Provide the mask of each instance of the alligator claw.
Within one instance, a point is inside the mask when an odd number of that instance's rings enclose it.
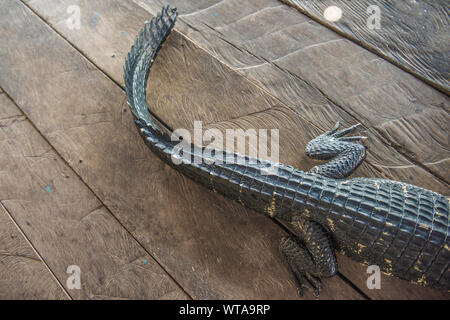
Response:
[[[354,141],[367,139],[367,137],[365,136],[352,136],[350,137],[344,137],[339,139],[339,140],[344,141]]]
[[[328,135],[326,136],[334,134],[339,128],[340,126],[340,122],[338,121],[333,129],[330,130],[323,135]]]
[[[354,131],[361,123],[339,130],[341,124],[337,122],[334,128],[308,142],[305,149],[307,155],[313,159],[322,160],[331,160],[327,163],[318,165],[312,168],[310,172],[336,179],[343,179],[351,174],[365,158],[365,147],[356,141],[368,138],[364,136],[344,136],[349,133]]]
[[[315,297],[319,297],[322,289],[322,284],[320,279],[316,277],[309,273],[305,273],[306,283],[307,283],[306,286],[313,291],[313,293]]]
[[[297,286],[297,290],[300,297],[304,295],[304,289],[308,289],[312,291],[315,297],[319,297],[321,292],[322,288],[321,280],[308,272],[301,272],[294,272],[293,271]]]
[[[331,136],[335,138],[338,138],[343,136],[355,130],[359,125],[360,124],[355,124],[357,125],[354,125],[345,129],[343,129],[332,134]]]
[[[330,130],[326,132],[322,135],[322,137],[339,138],[353,131],[359,126],[362,124],[360,123],[344,129],[338,131],[338,130],[340,127],[340,122],[338,121],[333,129]]]
[[[340,127],[340,122],[338,121],[335,126],[334,128],[329,131],[328,131],[316,138],[322,139],[326,138],[331,140],[333,139],[341,141],[355,141],[364,139],[368,138],[364,136],[342,137],[345,135],[353,131],[359,126],[362,124],[360,123],[352,126],[338,131]]]
[[[311,290],[316,298],[318,297],[322,289],[322,286],[320,277],[317,273],[317,265],[312,258],[311,254],[306,247],[302,246],[295,240],[289,237],[282,237],[280,244],[280,253],[290,272],[296,285],[299,296],[304,295],[304,289]]]

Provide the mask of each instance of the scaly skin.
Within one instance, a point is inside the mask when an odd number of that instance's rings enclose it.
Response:
[[[385,272],[416,283],[450,290],[449,200],[440,194],[404,183],[389,180],[365,178],[345,179],[365,158],[365,148],[354,141],[363,137],[342,137],[356,128],[354,127],[338,131],[339,125],[308,143],[306,151],[310,157],[330,161],[305,172],[283,164],[278,164],[230,153],[223,153],[236,160],[232,164],[215,161],[197,163],[187,160],[176,166],[172,159],[180,159],[179,151],[174,147],[179,144],[157,128],[151,117],[146,104],[146,83],[149,71],[157,52],[174,25],[177,16],[176,9],[166,7],[151,23],[147,23],[127,57],[124,70],[127,100],[146,143],[157,156],[175,169],[204,186],[263,214],[289,222],[297,237],[283,239],[280,245],[280,251],[300,288],[311,288],[317,295],[321,289],[320,278],[334,275],[338,270],[333,248],[360,262],[377,265]],[[184,159],[202,158],[204,149],[189,145],[188,152],[183,154]],[[263,174],[270,168],[278,169],[276,175]],[[212,154],[210,160],[215,160],[222,155],[222,151]]]

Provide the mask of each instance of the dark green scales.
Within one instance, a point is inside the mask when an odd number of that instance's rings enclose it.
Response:
[[[204,186],[259,212],[290,223],[296,236],[283,238],[280,245],[280,252],[300,288],[312,288],[317,295],[321,289],[320,278],[333,276],[338,270],[334,251],[338,250],[355,260],[371,265],[378,265],[382,271],[422,285],[450,289],[449,199],[440,194],[411,185],[389,180],[365,178],[346,179],[365,158],[365,147],[355,142],[362,137],[343,137],[357,126],[339,130],[339,125],[308,143],[305,151],[310,157],[329,161],[306,172],[281,164],[275,164],[259,159],[228,153],[235,161],[222,163],[217,161],[185,161],[176,166],[171,159],[178,156],[177,141],[171,141],[171,137],[157,128],[146,106],[146,84],[149,71],[159,49],[174,25],[177,15],[176,9],[168,7],[144,26],[127,57],[124,69],[127,100],[145,142],[157,156],[183,174]],[[202,157],[204,149],[189,145],[188,154],[183,154],[183,158]],[[263,174],[269,168],[277,168],[276,174]],[[215,159],[220,154],[212,152],[211,156]]]

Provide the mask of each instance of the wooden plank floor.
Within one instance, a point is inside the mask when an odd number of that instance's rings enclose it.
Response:
[[[0,258],[15,250],[14,260],[0,268],[7,276],[1,279],[0,296],[6,296],[5,288],[18,282],[14,297],[93,299],[104,298],[165,298],[190,299],[228,298],[297,299],[296,289],[277,252],[279,238],[286,232],[270,220],[205,190],[161,163],[145,146],[137,133],[125,102],[123,87],[123,60],[143,22],[162,7],[159,1],[5,0],[0,5],[0,33],[5,40],[0,49],[0,86],[5,92],[0,95],[0,152],[0,196],[5,222],[0,235]],[[167,1],[179,7],[180,19],[166,46],[162,49],[149,80],[149,104],[154,112],[173,128],[192,128],[193,120],[203,120],[206,128],[280,128],[280,160],[306,170],[315,164],[301,152],[307,141],[339,120],[346,125],[362,121],[364,133],[370,140],[368,161],[355,174],[399,179],[448,194],[448,97],[433,88],[277,1],[266,0],[244,5],[237,1],[193,1]],[[449,293],[416,286],[392,277],[382,276],[382,290],[367,290],[367,268],[339,255],[339,276],[325,280],[322,299],[388,299],[393,298],[450,299]],[[67,288],[67,265],[78,265],[82,271],[82,290]],[[67,24],[67,7],[77,5],[81,10],[81,29],[72,31]],[[391,110],[392,101],[381,97],[394,92],[398,110]],[[301,45],[316,49],[304,57]],[[329,70],[329,64],[339,58],[339,65]],[[278,22],[259,25],[258,19]],[[366,61],[376,62],[376,68],[370,68]],[[16,270],[28,279],[26,286]],[[376,114],[369,111],[375,104],[379,110]],[[373,82],[361,81],[368,75],[373,78]],[[304,64],[310,58],[314,65]]]
[[[0,289],[0,299],[67,299],[68,297],[49,271],[44,263],[29,244],[21,233],[18,227],[11,218],[3,206],[0,206]]]
[[[447,0],[399,1],[371,0],[360,0],[356,2],[350,2],[343,0],[325,0],[319,1],[297,0],[281,0],[323,24],[377,53],[439,89],[450,94],[450,69],[445,56],[450,50],[450,46],[448,30],[449,18],[449,4]],[[325,10],[333,5],[341,10],[342,17],[337,20],[324,14]],[[375,19],[376,15],[378,19],[378,27]]]
[[[0,164],[2,169],[0,177],[0,200],[3,220],[7,218],[5,214],[18,225],[41,258],[70,297],[75,299],[132,298],[136,299],[181,298],[187,297],[183,291],[113,216],[40,134],[12,102],[3,93],[1,110],[11,115],[2,119],[0,142],[1,147]],[[2,281],[11,280],[10,284],[1,287],[2,296],[8,295],[6,288],[11,287],[22,292],[14,292],[16,298],[27,298],[36,293],[36,298],[58,298],[63,292],[61,287],[54,288],[57,284],[42,264],[36,266],[38,259],[29,253],[31,251],[10,224],[3,227],[7,233],[2,235],[2,268],[7,268],[8,273],[2,273]],[[67,268],[72,265],[78,266],[82,274],[81,290],[67,288]],[[23,285],[22,272],[31,273],[27,286]],[[9,261],[9,257],[20,259],[29,258],[24,263],[20,261]],[[45,281],[50,282],[47,288]],[[45,273],[42,278],[39,273]]]

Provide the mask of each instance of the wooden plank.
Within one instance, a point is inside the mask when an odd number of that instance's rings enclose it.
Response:
[[[297,298],[297,290],[278,254],[278,242],[283,233],[273,222],[202,188],[164,165],[151,154],[138,134],[126,105],[123,90],[107,78],[34,15],[16,1],[9,1],[0,8],[9,18],[0,23],[1,34],[11,34],[5,46],[0,49],[1,65],[0,83],[74,169],[119,219],[182,285],[195,298],[251,298],[290,299]],[[322,299],[359,299],[363,297],[338,277],[326,280]],[[83,5],[102,3],[102,10],[97,10],[103,18],[108,12],[111,18],[119,12],[130,21],[136,21],[135,32],[142,24],[133,18],[133,11],[129,12],[122,6],[117,10],[116,2],[87,2]],[[142,9],[141,14],[148,16]],[[85,13],[89,7],[83,7]],[[11,54],[20,51],[20,55]]]
[[[8,215],[0,200],[0,299],[68,299],[68,297],[64,292],[45,265],[25,239]],[[16,108],[11,107],[10,101],[0,87],[0,132],[5,127],[13,123],[24,119],[23,114]],[[3,175],[4,168],[0,165],[0,182]]]
[[[68,297],[42,261],[20,232],[20,231],[10,218],[0,200],[0,299],[68,299]],[[0,87],[0,130],[12,123],[23,120],[24,116],[17,108],[12,107],[10,102]],[[0,165],[0,182],[3,175],[4,168]]]
[[[357,264],[352,271],[352,275],[346,272],[345,275],[350,278],[351,277],[352,282],[362,290],[366,294],[370,297],[375,299],[392,300],[450,300],[450,292],[442,290],[437,290],[430,288],[420,287],[414,284],[409,283],[401,279],[391,276],[386,275],[382,272],[380,280],[380,289],[368,289],[367,282],[369,275],[373,274],[373,271],[368,274],[367,271],[367,267],[361,264]],[[347,263],[348,258],[342,255],[338,255],[338,263],[342,264]]]
[[[34,299],[45,300],[49,299],[56,300],[63,300],[68,299],[68,297],[43,263],[8,216],[0,202],[0,299],[5,300],[15,300]]]
[[[193,120],[206,119],[205,123],[212,122],[207,128],[213,126],[222,130],[235,127],[244,128],[280,128],[281,160],[303,169],[309,168],[315,163],[298,150],[303,148],[307,141],[320,132],[310,121],[302,117],[306,109],[314,122],[323,127],[322,122],[332,125],[340,108],[328,104],[327,98],[316,89],[297,87],[303,91],[296,99],[307,99],[297,106],[291,107],[295,102],[294,97],[286,104],[263,90],[253,82],[245,81],[225,65],[226,58],[237,59],[232,53],[232,45],[223,42],[221,47],[215,47],[215,51],[204,52],[196,47],[190,39],[185,39],[176,32],[169,38],[165,49],[161,51],[158,61],[153,67],[149,82],[150,90],[150,104],[153,111],[157,109],[157,114],[173,127],[191,127]],[[115,80],[121,84],[122,73],[116,72],[123,63],[112,59],[105,59],[106,54],[102,47],[96,45],[97,32],[115,46],[116,57],[124,57],[133,41],[127,44],[117,40],[117,34],[122,33],[125,21],[139,21],[139,17],[146,16],[137,8],[129,7],[125,8],[120,4],[113,1],[106,5],[99,1],[89,4],[83,1],[76,2],[89,17],[96,11],[100,17],[95,29],[91,29],[88,34],[69,30],[65,27],[63,9],[55,4],[47,6],[48,2],[34,1],[31,5],[65,36]],[[442,297],[442,292],[419,288],[404,282],[390,281],[391,277],[384,278],[382,291],[371,291],[366,288],[363,278],[367,278],[365,268],[344,259],[339,268],[349,279],[357,281],[361,289],[374,298],[383,298],[385,290],[398,298],[409,298],[407,292],[411,291],[423,298]],[[395,172],[407,182],[411,175],[419,184],[432,186],[436,182],[413,164],[386,169],[384,174]],[[381,168],[365,165],[357,171],[357,175],[382,176]],[[138,22],[133,26],[127,23],[125,31],[130,34],[136,34],[140,27]],[[384,151],[381,155],[382,159],[386,154],[391,155],[389,161],[404,161],[398,154]],[[219,52],[225,50],[230,55],[220,55],[221,63],[211,58],[211,54]],[[247,7],[238,7],[234,12],[232,5],[226,8],[237,14],[243,12],[248,13]],[[341,112],[342,119],[349,123],[355,120]],[[280,76],[273,83],[282,83],[287,80]],[[252,55],[246,55],[250,60],[240,59],[241,62],[250,63]],[[170,85],[160,79],[170,78]],[[183,25],[183,17],[179,23],[189,31],[189,27]],[[206,30],[201,36],[210,36]],[[221,18],[227,19],[226,15],[218,14]],[[177,6],[183,9],[181,1]],[[104,29],[112,29],[107,34]],[[446,187],[442,185],[441,189],[447,191]],[[157,5],[154,10],[160,10]],[[218,42],[212,39],[212,44]],[[197,93],[192,98],[192,92]],[[285,74],[289,79],[293,77]],[[417,175],[423,179],[419,181]]]
[[[149,299],[164,298],[168,299],[187,298],[185,294],[153,259],[114,218],[89,189],[63,161],[11,101],[3,93],[0,98],[0,198],[3,205],[23,231],[72,298],[79,299],[127,298],[136,299]],[[51,298],[60,296],[52,284],[44,284],[48,279],[40,261],[36,259],[24,245],[12,242],[17,238],[13,232],[7,233],[6,224],[0,231],[2,248],[7,245],[4,252],[0,251],[0,256],[5,256],[6,264],[0,263],[1,277],[1,289],[16,286],[15,290],[8,291],[0,290],[2,297],[11,298],[22,293],[22,298],[30,298],[36,295]],[[65,273],[70,265],[77,265],[81,271],[81,289],[67,288],[67,280],[70,274]],[[37,276],[35,280],[22,283],[30,276]],[[27,266],[22,260],[35,262],[32,266]],[[14,238],[8,238],[13,234]]]
[[[445,56],[450,50],[448,31],[449,21],[449,2],[444,0],[408,1],[364,0],[355,2],[339,0],[312,1],[302,0],[280,0],[283,2],[299,10],[303,13],[380,55],[423,80],[445,92],[450,93],[450,67]],[[327,20],[325,10],[331,6],[339,7],[342,17],[335,22],[331,14]],[[375,10],[378,10],[379,26],[374,25]],[[372,9],[374,5],[377,9]]]

